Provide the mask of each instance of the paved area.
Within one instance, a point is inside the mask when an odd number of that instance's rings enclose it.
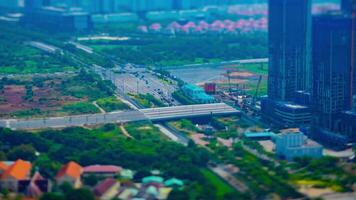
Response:
[[[53,128],[68,127],[75,126],[92,125],[110,123],[121,123],[137,121],[146,120],[148,119],[141,112],[137,111],[124,111],[122,112],[115,112],[104,114],[81,115],[75,116],[60,117],[37,119],[18,119],[0,120],[0,126],[15,129],[36,129]]]
[[[210,171],[211,170],[221,178],[231,185],[233,188],[241,192],[245,192],[249,189],[243,183],[235,178],[233,174],[229,173],[226,169],[228,167],[224,165],[220,165],[216,167],[209,167]]]

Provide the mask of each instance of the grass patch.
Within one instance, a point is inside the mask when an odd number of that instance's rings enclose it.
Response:
[[[38,116],[42,114],[42,111],[39,109],[35,108],[35,109],[22,110],[14,112],[11,114],[14,116],[21,118],[32,116]]]
[[[119,100],[115,97],[109,97],[105,98],[102,98],[97,100],[97,104],[107,112],[110,112],[118,110],[124,110],[129,109],[129,105],[128,107],[126,104]]]
[[[97,107],[90,103],[84,102],[78,102],[80,103],[76,103],[65,105],[62,110],[70,114],[90,114],[99,113],[100,111]]]
[[[126,125],[125,124],[125,128],[130,135],[136,139],[139,140],[153,139],[157,141],[159,141],[163,139],[166,139],[166,136],[163,135],[158,128],[154,126],[150,123],[146,122],[140,122],[138,123],[130,123]]]
[[[210,182],[210,184],[214,186],[216,190],[216,195],[218,199],[223,199],[225,195],[235,192],[235,190],[229,185],[208,169],[201,169],[202,174],[203,174],[206,179],[206,180]]]
[[[146,108],[164,107],[165,106],[160,100],[156,99],[153,95],[149,94],[142,94],[136,95],[130,94],[130,96],[134,98],[139,104]]]

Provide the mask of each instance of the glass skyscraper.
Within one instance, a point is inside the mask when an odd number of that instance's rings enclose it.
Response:
[[[326,15],[321,15],[313,18],[313,88],[312,95],[313,109],[315,112],[315,116],[316,124],[321,127],[330,130],[336,130],[338,125],[337,115],[343,111],[350,110],[352,105],[352,70],[352,56],[355,57],[352,53],[352,21],[350,16],[339,14],[330,14]]]
[[[268,96],[271,100],[284,101],[290,101],[294,100],[296,91],[305,90],[310,90],[311,77],[310,58],[311,42],[310,38],[311,32],[311,0],[269,0],[269,65]]]

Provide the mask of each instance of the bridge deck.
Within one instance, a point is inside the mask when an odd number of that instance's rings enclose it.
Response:
[[[114,112],[103,114],[79,115],[75,116],[57,117],[30,119],[8,119],[0,120],[0,127],[5,127],[15,129],[41,129],[45,128],[68,127],[75,126],[92,125],[110,123],[132,122],[136,121],[147,120],[158,121],[191,117],[195,117],[212,115],[231,114],[237,114],[240,112],[234,108],[223,103],[218,103],[216,104],[207,104],[193,105],[169,107],[156,108],[127,111]]]

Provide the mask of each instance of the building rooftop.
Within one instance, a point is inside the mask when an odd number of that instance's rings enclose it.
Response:
[[[170,186],[180,186],[178,187],[184,186],[184,182],[181,180],[174,178],[172,178],[164,182],[165,186],[169,187]]]
[[[9,166],[3,162],[0,162],[0,171],[4,171],[8,169]]]
[[[154,182],[159,183],[163,183],[164,179],[162,177],[156,176],[150,176],[146,177],[142,179],[142,183],[146,184],[149,183]]]
[[[84,173],[119,173],[122,169],[121,167],[112,165],[92,165],[83,168]]]
[[[246,132],[245,131],[244,136],[248,138],[252,138],[267,137],[272,137],[276,134],[272,132]]]
[[[8,167],[6,171],[3,174],[1,178],[1,179],[5,179],[11,177],[17,180],[22,180],[26,179],[28,175],[29,175],[32,167],[32,164],[29,162],[18,159],[15,163]]]
[[[79,179],[83,170],[83,169],[80,165],[75,162],[72,161],[63,166],[62,167],[58,173],[56,177],[56,178],[60,178],[61,177],[66,176],[66,175],[76,179]]]
[[[193,84],[187,84],[183,86],[183,89],[186,89],[199,92],[204,92],[204,90],[200,87]]]
[[[104,195],[107,191],[117,184],[117,180],[116,180],[112,178],[107,178],[109,179],[106,179],[98,184],[94,189],[94,193],[95,195],[100,197],[100,196]]]
[[[284,105],[284,106],[295,109],[300,109],[307,108],[307,106],[299,105],[297,104],[287,103],[285,104]]]

